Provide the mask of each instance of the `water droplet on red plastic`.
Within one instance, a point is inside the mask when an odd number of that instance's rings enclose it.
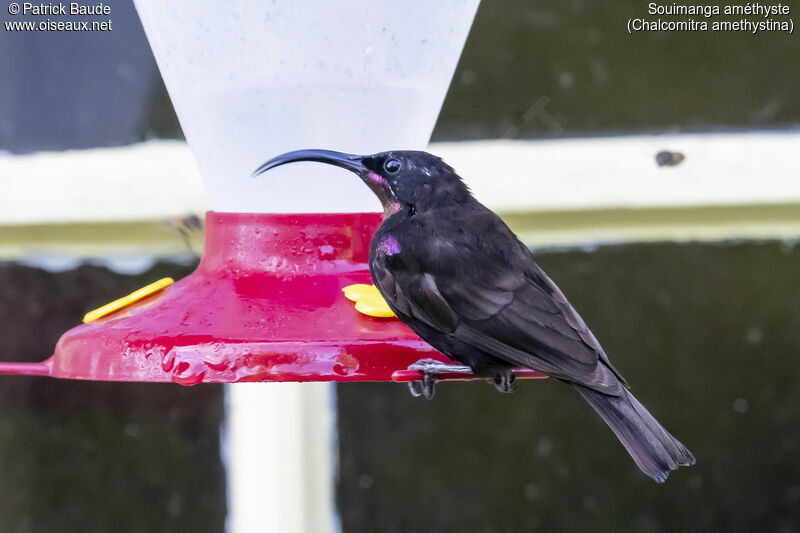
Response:
[[[166,372],[171,372],[173,368],[175,361],[175,354],[174,350],[170,350],[163,358],[161,363],[162,369]]]
[[[172,380],[179,384],[188,386],[197,384],[203,381],[206,370],[204,364],[200,361],[180,361],[176,367],[172,374]]]

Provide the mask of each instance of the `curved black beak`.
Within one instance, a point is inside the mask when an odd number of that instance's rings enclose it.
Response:
[[[303,161],[311,161],[325,163],[337,166],[351,171],[362,176],[369,170],[364,165],[362,156],[327,150],[315,149],[307,149],[288,152],[271,159],[256,169],[252,176],[255,177],[275,167],[289,163]]]

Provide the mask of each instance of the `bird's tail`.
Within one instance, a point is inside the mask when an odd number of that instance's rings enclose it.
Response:
[[[694,465],[695,461],[693,454],[681,443],[664,429],[634,396],[626,388],[621,396],[608,395],[580,385],[574,385],[583,398],[587,401],[609,426],[643,472],[659,483],[666,481],[670,471],[682,466]]]

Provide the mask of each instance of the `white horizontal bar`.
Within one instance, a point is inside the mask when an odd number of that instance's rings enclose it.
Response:
[[[493,209],[504,212],[515,211],[634,207],[673,207],[677,206],[798,202],[800,198],[800,132],[763,132],[674,135],[648,135],[532,141],[510,141],[504,140],[432,145],[467,181],[478,198]],[[681,152],[686,158],[674,167],[656,165],[655,155],[662,150]]]
[[[631,136],[549,140],[516,141],[502,140],[431,144],[429,150],[441,156],[462,175],[482,202],[501,212],[632,207],[651,207],[800,202],[800,180],[796,179],[800,162],[800,131]],[[181,141],[153,141],[126,147],[0,157],[3,192],[0,196],[0,224],[150,220],[206,211],[209,202],[188,147]],[[663,149],[682,152],[686,159],[675,167],[657,167],[654,154]],[[345,199],[332,198],[330,211],[337,211]]]

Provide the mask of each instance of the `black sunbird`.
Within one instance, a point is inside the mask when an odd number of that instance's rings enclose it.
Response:
[[[497,215],[477,201],[455,171],[435,155],[420,151],[392,151],[363,156],[324,150],[299,150],[275,157],[257,169],[254,176],[283,164],[300,161],[315,161],[339,166],[357,174],[382,202],[385,218],[371,241],[369,263],[372,280],[397,317],[437,350],[469,367],[476,376],[492,379],[500,391],[510,391],[514,367],[535,369],[572,386],[606,422],[643,472],[658,482],[664,482],[672,469],[696,463],[690,451],[666,431],[629,391],[627,383],[566,297],[534,260],[532,254]],[[448,370],[446,365],[423,361],[414,366],[425,372],[422,393],[431,398],[436,374]]]

